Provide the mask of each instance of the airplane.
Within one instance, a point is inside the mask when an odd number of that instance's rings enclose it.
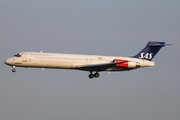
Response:
[[[110,72],[111,71],[127,71],[141,68],[154,66],[155,64],[152,60],[161,48],[167,45],[173,45],[171,44],[165,44],[165,42],[149,41],[145,47],[145,48],[140,51],[137,55],[130,57],[110,56],[89,55],[71,54],[48,53],[38,52],[23,52],[19,53],[8,59],[4,61],[4,63],[10,66],[12,66],[12,72],[16,72],[16,67],[35,68],[42,68],[44,71],[44,68],[59,69],[71,69],[76,70],[89,71],[90,72],[89,77],[90,79],[94,78],[98,78],[100,76],[99,72],[106,71]]]

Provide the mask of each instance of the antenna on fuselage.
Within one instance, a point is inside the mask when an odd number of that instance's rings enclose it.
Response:
[[[42,51],[41,49],[40,53],[44,52]]]

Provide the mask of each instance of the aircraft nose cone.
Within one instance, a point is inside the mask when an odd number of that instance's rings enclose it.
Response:
[[[8,59],[4,61],[5,64],[10,65],[12,63],[11,59]]]

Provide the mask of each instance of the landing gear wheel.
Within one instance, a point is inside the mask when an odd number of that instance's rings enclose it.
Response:
[[[12,70],[13,73],[17,71],[16,70],[15,68],[13,69]]]
[[[98,72],[96,72],[95,74],[94,72],[94,77],[97,78],[100,76]]]
[[[94,76],[91,72],[91,74],[89,74],[89,78],[91,79],[95,77]]]

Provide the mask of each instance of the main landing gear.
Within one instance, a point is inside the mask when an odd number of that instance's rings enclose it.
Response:
[[[90,71],[89,78],[91,79],[95,77],[96,78],[98,78],[100,76],[98,72],[94,73],[94,74],[91,72]]]

